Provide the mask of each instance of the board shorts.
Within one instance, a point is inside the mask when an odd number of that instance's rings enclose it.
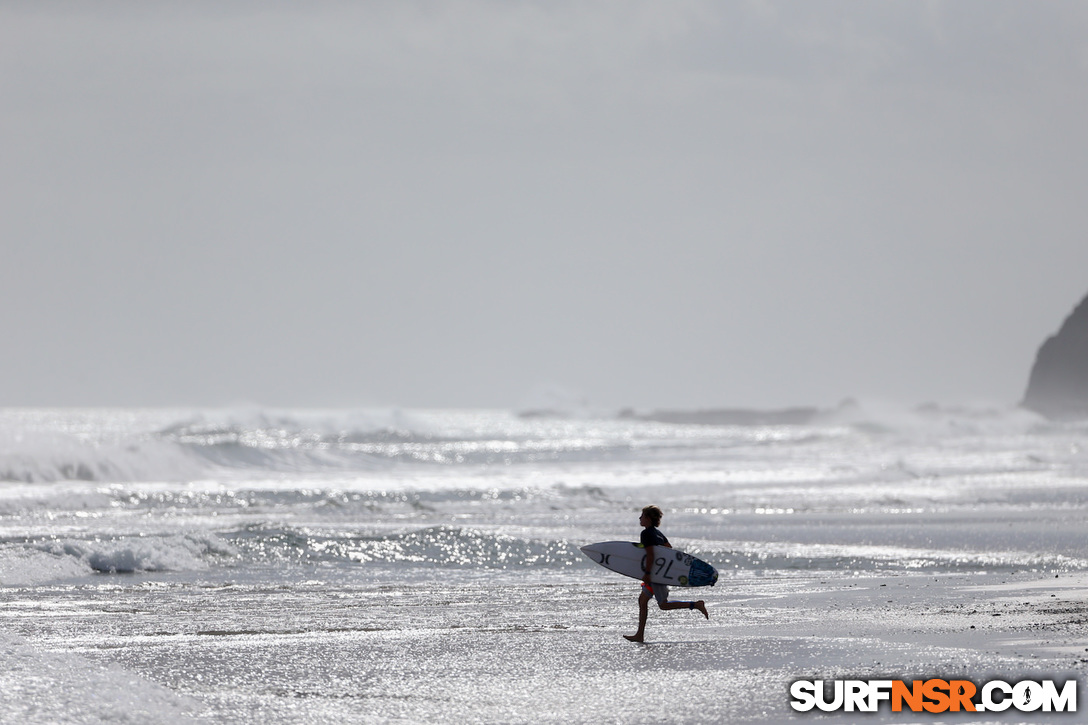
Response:
[[[651,586],[642,581],[641,585],[643,591],[653,596],[659,604],[664,604],[668,601],[669,593],[669,586],[662,584],[655,584]]]

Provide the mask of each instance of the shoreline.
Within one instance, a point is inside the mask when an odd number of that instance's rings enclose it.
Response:
[[[942,575],[924,574],[865,575],[819,572],[810,577],[746,576],[725,580],[697,595],[709,604],[710,619],[651,609],[646,645],[625,642],[637,618],[637,583],[617,577],[578,576],[563,582],[547,576],[458,581],[455,577],[396,585],[311,579],[270,587],[263,581],[209,589],[206,581],[154,583],[155,577],[105,577],[60,596],[55,588],[42,603],[54,616],[37,620],[32,589],[0,589],[0,611],[23,640],[0,648],[1,704],[27,714],[10,695],[17,692],[41,714],[55,707],[75,720],[99,722],[133,714],[130,700],[105,703],[86,693],[105,690],[101,680],[140,681],[147,692],[168,690],[180,698],[175,705],[163,694],[147,722],[243,722],[256,712],[265,722],[425,722],[439,707],[451,719],[480,722],[643,722],[647,702],[671,721],[769,723],[818,717],[820,722],[853,721],[857,713],[798,714],[789,708],[789,685],[797,679],[994,679],[1086,678],[1088,657],[1088,572]],[[886,709],[864,716],[874,722],[939,722],[931,713],[892,713]],[[1025,712],[987,713],[987,721],[1024,721]],[[200,596],[200,615],[177,618]],[[1033,713],[1032,721],[1084,715]],[[32,652],[47,666],[36,669]],[[83,700],[60,693],[84,692]],[[56,667],[64,659],[78,666]]]

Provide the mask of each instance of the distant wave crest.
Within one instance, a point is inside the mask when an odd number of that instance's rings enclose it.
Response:
[[[192,412],[152,411],[0,411],[0,482],[31,484],[64,481],[114,483],[139,482],[180,482],[224,478],[380,471],[399,464],[435,466],[607,462],[663,456],[718,455],[743,446],[792,446],[853,437],[904,435],[915,437],[1061,431],[1030,412],[1019,410],[972,410],[925,406],[908,410],[872,405],[848,405],[816,415],[794,408],[771,417],[717,412],[641,416],[630,413],[595,418],[529,417],[496,411],[368,411],[320,413],[237,410]]]

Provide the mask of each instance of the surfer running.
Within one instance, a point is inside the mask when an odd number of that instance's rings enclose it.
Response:
[[[663,584],[651,584],[651,568],[655,560],[654,549],[658,546],[673,548],[668,540],[658,528],[663,514],[660,508],[651,505],[643,508],[639,521],[643,528],[639,542],[645,547],[644,572],[639,600],[639,622],[637,632],[633,635],[624,635],[625,639],[634,642],[643,642],[648,613],[648,603],[651,597],[655,597],[661,610],[683,609],[697,609],[709,620],[709,615],[703,600],[693,601],[668,601],[669,587]]]

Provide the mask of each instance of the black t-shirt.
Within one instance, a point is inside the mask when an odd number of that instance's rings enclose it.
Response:
[[[668,546],[669,542],[662,532],[655,527],[651,526],[643,529],[640,536],[640,542],[644,547],[655,546]]]

